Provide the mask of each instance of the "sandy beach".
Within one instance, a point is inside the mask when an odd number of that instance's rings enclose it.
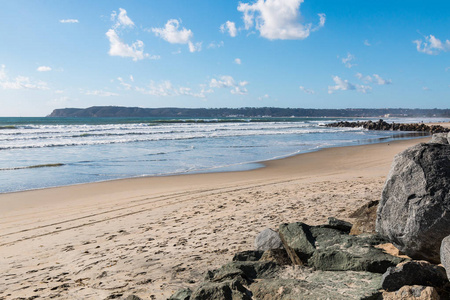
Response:
[[[201,280],[206,270],[216,268],[230,260],[236,252],[253,249],[255,235],[266,228],[277,228],[280,223],[301,221],[312,225],[324,223],[329,216],[351,221],[349,214],[370,200],[378,199],[394,155],[418,142],[427,142],[430,138],[367,145],[325,149],[265,163],[265,167],[251,171],[140,178],[120,180],[6,194],[0,194],[0,299],[30,298],[47,299],[104,299],[113,294],[136,295],[144,299],[165,299],[179,288],[194,286]]]

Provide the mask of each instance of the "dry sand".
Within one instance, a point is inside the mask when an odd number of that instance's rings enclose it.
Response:
[[[350,221],[349,214],[370,200],[378,199],[394,155],[411,145],[430,140],[426,138],[387,143],[327,149],[265,163],[266,167],[252,171],[128,179],[0,195],[0,299],[37,296],[41,299],[103,299],[113,294],[134,294],[144,299],[165,299],[179,288],[194,286],[201,280],[206,270],[216,268],[230,260],[237,251],[252,250],[256,234],[266,228],[277,228],[280,223],[302,221],[311,225],[323,223],[331,216]]]

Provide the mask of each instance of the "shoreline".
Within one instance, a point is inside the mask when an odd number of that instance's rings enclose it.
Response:
[[[311,225],[323,224],[330,216],[349,221],[349,214],[369,201],[378,199],[394,155],[412,145],[431,140],[427,137],[373,144],[330,148],[265,162],[265,167],[248,171],[190,174],[126,179],[4,194],[0,194],[0,266],[4,271],[0,276],[0,299],[36,296],[59,299],[103,299],[115,293],[121,293],[126,296],[132,293],[144,299],[166,299],[179,287],[192,287],[203,278],[205,272],[230,261],[235,252],[253,249],[255,235],[266,228],[276,228],[281,223],[301,221]]]
[[[369,145],[383,143],[388,143],[396,141],[415,139],[431,138],[431,136],[422,136],[417,133],[411,132],[412,133],[407,133],[408,137],[404,137],[403,134],[398,133],[399,137],[394,136],[392,137],[379,138],[377,142],[370,141],[372,142],[366,141],[360,144],[355,143],[350,145],[328,146],[321,148],[309,150],[302,152],[291,153],[261,161],[251,161],[222,166],[212,167],[190,171],[184,171],[177,173],[169,173],[150,175],[141,175],[132,177],[128,177],[95,181],[70,184],[66,185],[52,186],[14,191],[0,192],[0,196],[5,195],[26,192],[30,192],[42,190],[75,186],[87,184],[109,182],[124,180],[130,180],[144,178],[161,177],[182,176],[186,175],[207,174],[220,173],[243,172],[256,170],[266,167],[266,162],[275,161],[282,159],[289,158],[304,154],[316,152],[325,149]],[[445,123],[446,124],[450,129],[450,123]]]
[[[277,168],[278,162],[281,162],[291,160],[296,160],[297,157],[334,149],[343,149],[384,144],[392,144],[413,141],[418,141],[415,143],[426,142],[430,140],[431,136],[425,137],[415,137],[403,139],[394,139],[390,141],[370,143],[360,145],[338,146],[327,147],[278,158],[271,159],[264,161],[259,161],[243,163],[241,164],[258,165],[260,166],[249,169],[228,171],[209,171],[210,169],[207,171],[186,172],[172,174],[154,175],[148,175],[133,177],[113,179],[92,182],[80,183],[68,185],[49,187],[34,189],[1,193],[0,194],[0,205],[3,199],[11,195],[26,193],[38,193],[53,190],[67,189],[70,190],[79,190],[85,186],[98,186],[102,189],[102,185],[113,185],[116,183],[135,181],[155,180],[167,178],[174,178],[174,180],[179,177],[190,176],[205,176],[215,174],[228,174],[232,176],[236,176],[236,174],[260,171],[269,168]],[[228,167],[226,166],[217,168],[220,169]],[[269,172],[272,170],[267,170],[265,171]],[[450,126],[450,123],[446,123]]]

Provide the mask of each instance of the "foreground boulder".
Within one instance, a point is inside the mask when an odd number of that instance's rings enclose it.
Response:
[[[388,267],[394,266],[406,259],[397,257],[384,253],[381,249],[373,247],[386,242],[385,240],[376,235],[352,236],[345,232],[331,228],[327,228],[327,225],[315,226],[310,226],[301,222],[296,223],[281,224],[279,228],[279,232],[285,248],[293,264],[300,265],[306,265],[320,270],[339,271],[345,271],[349,270],[358,271],[366,271],[380,273],[384,273]]]
[[[422,143],[407,149],[395,157],[382,193],[382,197],[377,212],[376,229],[378,233],[386,238],[400,250],[410,257],[416,259],[423,259],[435,263],[440,263],[440,245],[444,237],[450,235],[450,176],[450,145],[431,143],[426,144]]]

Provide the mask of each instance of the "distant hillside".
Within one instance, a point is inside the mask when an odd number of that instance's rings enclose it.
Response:
[[[269,107],[255,108],[251,107],[241,108],[213,108],[209,109],[203,108],[150,108],[128,107],[106,106],[97,106],[83,109],[79,108],[72,108],[56,109],[47,117],[176,117],[195,118],[210,117],[215,118],[235,116],[236,117],[261,117],[265,116],[276,117],[376,117],[386,117],[387,115],[397,117],[450,117],[450,109],[393,109],[389,108],[385,109],[315,109],[293,108],[279,108]]]

